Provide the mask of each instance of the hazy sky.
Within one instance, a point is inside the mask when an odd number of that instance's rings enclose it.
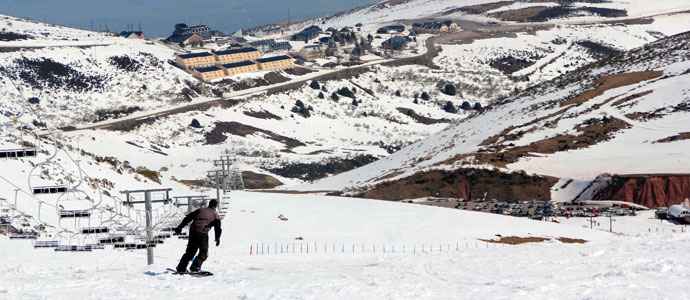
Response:
[[[127,29],[127,24],[132,23],[136,31],[140,23],[148,37],[164,37],[172,33],[174,23],[186,23],[191,26],[203,23],[214,29],[230,33],[240,28],[248,28],[269,23],[283,22],[288,20],[288,9],[292,20],[303,18],[320,16],[331,13],[335,13],[361,5],[376,2],[377,0],[209,0],[191,0],[187,1],[173,0],[0,0],[0,14],[31,18],[40,21],[57,24],[90,29],[93,21],[93,29],[98,30],[105,28],[106,23],[111,31],[123,31]]]

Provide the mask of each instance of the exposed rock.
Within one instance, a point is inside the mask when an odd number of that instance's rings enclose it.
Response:
[[[657,176],[651,175],[648,176],[636,175],[630,176],[613,176],[609,185],[600,191],[594,194],[593,200],[613,200],[630,202],[642,205],[650,208],[665,207],[678,204],[686,198],[690,196],[690,175],[661,175]]]

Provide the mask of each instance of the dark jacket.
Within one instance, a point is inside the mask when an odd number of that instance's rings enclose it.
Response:
[[[215,209],[206,207],[198,209],[188,215],[182,220],[181,224],[177,227],[178,231],[185,227],[190,221],[193,221],[190,227],[190,233],[199,233],[206,234],[210,231],[211,227],[214,227],[215,233],[215,239],[219,240],[222,231],[221,228],[221,223],[219,214],[217,213]]]

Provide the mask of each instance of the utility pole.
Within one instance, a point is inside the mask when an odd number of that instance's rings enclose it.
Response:
[[[143,203],[145,207],[146,228],[147,240],[146,246],[147,252],[147,264],[150,265],[154,264],[154,256],[153,247],[155,243],[153,232],[154,226],[153,222],[152,203],[162,203],[166,204],[170,203],[169,191],[171,191],[171,188],[167,188],[163,189],[154,189],[125,191],[127,199],[123,204],[131,207],[135,204],[139,204]],[[133,201],[130,194],[144,193],[145,199],[144,201]],[[152,199],[152,192],[165,192],[164,198],[155,200]]]

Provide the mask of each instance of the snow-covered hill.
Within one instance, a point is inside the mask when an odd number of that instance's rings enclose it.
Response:
[[[88,125],[94,121],[144,115],[207,100],[215,94],[238,95],[231,101],[184,109],[172,114],[138,121],[114,131],[96,130],[63,133],[64,142],[101,156],[112,156],[161,173],[161,177],[191,180],[204,178],[209,162],[224,152],[238,154],[243,170],[272,176],[284,184],[294,185],[340,172],[386,156],[391,152],[425,138],[473,114],[474,110],[459,109],[464,104],[487,106],[508,98],[528,87],[538,85],[612,53],[632,49],[666,36],[678,33],[690,23],[687,14],[657,14],[684,8],[682,1],[667,1],[645,11],[640,1],[615,1],[596,5],[629,10],[628,16],[655,15],[653,22],[601,23],[601,17],[572,16],[539,24],[484,25],[465,21],[487,17],[492,11],[476,14],[462,12],[465,16],[447,15],[465,26],[463,31],[439,37],[435,43],[442,51],[425,66],[418,62],[388,65],[373,64],[363,73],[356,72],[320,81],[318,90],[305,85],[281,92],[235,94],[222,92],[230,88],[222,83],[202,84],[167,63],[175,51],[167,46],[107,36],[87,31],[43,24],[11,17],[0,19],[8,30],[30,37],[0,44],[12,47],[25,46],[0,55],[4,68],[14,72],[27,98],[36,97],[40,103],[33,106],[43,118],[25,122],[40,126],[42,121],[52,128],[68,125]],[[405,18],[417,18],[439,13],[450,7],[487,3],[483,1],[393,1],[343,14],[335,26],[353,25],[370,17],[372,21],[364,26],[360,35],[365,36],[389,21],[380,14]],[[397,172],[399,157],[390,166],[371,174],[367,171],[341,182],[318,185],[318,189],[330,190],[372,184],[366,180]],[[2,92],[10,101],[1,103],[3,110],[12,113],[19,110],[18,94],[9,80],[1,80]],[[353,92],[353,98],[342,96],[335,102],[330,95],[344,87]],[[61,70],[65,76],[46,76],[45,65]],[[300,81],[325,70],[301,76],[280,73],[289,79]],[[457,95],[441,93],[445,85],[454,85]],[[78,47],[73,43],[94,43],[98,42],[105,46]],[[424,161],[425,156],[410,155],[410,160]],[[423,43],[415,43],[420,54],[425,51]],[[458,113],[443,111],[450,104]],[[434,163],[414,164],[421,168]],[[189,126],[195,118],[199,126]],[[499,10],[518,8],[503,6]]]
[[[603,173],[643,174],[648,173],[687,173],[690,157],[685,150],[689,144],[685,134],[690,131],[687,84],[690,80],[690,60],[690,34],[684,33],[594,63],[505,99],[482,112],[377,162],[356,170],[326,179],[305,188],[318,190],[357,187],[377,184],[377,178],[399,179],[421,171],[433,169],[454,169],[462,166],[497,167],[559,177],[566,181],[570,179],[591,180]]]

